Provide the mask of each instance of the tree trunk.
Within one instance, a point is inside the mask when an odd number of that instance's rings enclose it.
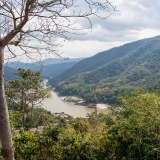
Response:
[[[22,119],[22,126],[24,129],[25,125],[25,110],[24,97],[24,90],[22,90],[22,105],[21,103],[22,107],[23,114]]]
[[[14,160],[14,149],[12,141],[11,131],[9,119],[8,108],[6,101],[5,93],[4,88],[4,47],[2,46],[0,46],[0,137],[2,145],[2,155],[4,160]]]
[[[33,103],[32,101],[31,112],[31,119],[32,121],[33,113]]]

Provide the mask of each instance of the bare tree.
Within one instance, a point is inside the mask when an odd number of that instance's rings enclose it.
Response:
[[[10,54],[8,58],[15,58],[19,52],[32,59],[36,60],[37,56],[38,55],[42,56],[42,54],[55,54],[59,56],[58,52],[57,47],[62,45],[59,40],[57,43],[57,39],[64,40],[70,40],[70,37],[74,34],[82,34],[86,33],[88,29],[92,28],[91,18],[94,16],[105,19],[109,16],[101,16],[101,11],[107,11],[107,13],[115,9],[112,5],[108,0],[38,0],[0,0],[0,65],[0,135],[2,146],[2,153],[5,160],[14,160],[14,151],[11,134],[9,121],[8,110],[4,90],[4,50],[7,54],[9,50]],[[81,26],[78,22],[79,19],[87,20],[89,25],[86,27]],[[15,46],[19,47],[18,53]],[[8,55],[5,53],[5,57]]]

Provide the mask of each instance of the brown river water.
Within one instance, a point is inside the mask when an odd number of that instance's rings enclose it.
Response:
[[[95,109],[86,107],[87,106],[74,105],[74,103],[67,102],[62,100],[61,97],[59,97],[53,90],[52,92],[52,98],[44,100],[43,103],[43,107],[48,110],[52,112],[52,113],[56,113],[65,112],[63,113],[68,114],[74,117],[74,118],[78,117],[82,117],[85,118],[87,113],[91,113],[95,111]],[[97,104],[97,109],[98,113],[102,112],[103,113],[108,113],[107,105],[101,104]]]

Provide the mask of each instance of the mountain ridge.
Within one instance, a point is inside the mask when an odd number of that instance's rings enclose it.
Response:
[[[160,36],[155,36],[157,37],[149,38],[145,39],[134,42],[129,43],[119,47],[117,47],[102,53],[98,53],[98,55],[90,58],[86,61],[91,61],[95,57],[94,61],[98,61],[97,56],[102,56],[104,60],[104,54],[108,56],[108,60],[105,64],[101,61],[97,63],[102,64],[101,66],[93,68],[92,70],[74,74],[73,73],[69,76],[67,75],[70,70],[74,69],[82,63],[85,59],[79,62],[65,72],[60,76],[56,78],[50,79],[49,82],[52,86],[56,87],[56,91],[63,95],[76,95],[81,97],[90,102],[93,101],[93,88],[97,88],[97,96],[100,102],[107,103],[111,104],[117,102],[116,98],[119,93],[123,93],[125,91],[129,91],[140,88],[144,88],[149,90],[156,89],[160,90],[160,86],[158,85],[156,87],[155,82],[157,85],[160,81],[157,79],[153,81],[152,77],[159,77],[160,72],[159,71],[160,65],[159,60],[160,62]],[[115,51],[114,55],[110,55],[114,51]],[[115,56],[120,53],[122,53],[121,55]],[[149,83],[147,86],[147,78]],[[66,73],[66,77],[64,76]],[[81,68],[78,69],[81,70]]]
[[[49,58],[44,60],[32,63],[27,63],[16,61],[9,62],[4,65],[11,68],[18,70],[17,69],[21,68],[26,69],[32,69],[34,71],[41,71],[42,73],[42,77],[45,78],[55,77],[61,74],[65,71],[70,68],[75,64],[85,58],[73,58],[65,60],[62,60],[58,58]]]
[[[137,47],[146,42],[146,43],[152,40],[152,38],[146,38],[148,39],[144,39],[133,42],[128,43],[121,46],[115,47],[110,49],[106,51],[100,52],[95,55],[91,57],[89,57],[80,61],[80,62],[75,65],[74,64],[74,68],[69,68],[71,69],[67,70],[61,75],[54,80],[55,81],[60,81],[66,79],[71,76],[74,75],[84,72],[86,72],[97,68],[108,62],[123,56],[124,55],[128,53],[128,49],[130,51],[135,49],[135,47]],[[106,59],[107,55],[105,54],[110,55],[109,59]],[[121,48],[121,51],[119,51],[119,48]],[[157,36],[157,38],[160,37],[160,36]],[[86,64],[88,64],[87,66],[86,68]]]

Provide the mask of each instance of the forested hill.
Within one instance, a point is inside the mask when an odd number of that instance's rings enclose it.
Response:
[[[109,50],[101,52],[93,56],[82,60],[71,68],[66,71],[58,77],[55,78],[57,79],[52,79],[54,80],[50,83],[56,83],[54,82],[64,80],[66,79],[76,75],[84,72],[91,71],[98,68],[99,67],[107,63],[122,57],[126,55],[130,52],[131,52],[137,48],[143,45],[152,41],[152,38],[148,38],[150,39],[145,39],[130,43],[126,44],[122,46],[113,48]]]
[[[104,52],[99,53],[93,57],[85,59],[76,64],[57,78],[49,80],[51,85],[56,86],[56,90],[65,95],[77,95],[83,98],[88,101],[92,101],[93,93],[93,88],[96,87],[97,95],[99,102],[110,103],[115,103],[117,100],[117,95],[127,90],[129,91],[140,88],[144,88],[148,90],[156,89],[160,90],[160,36],[157,37],[145,39],[123,45],[124,46],[117,47]]]

